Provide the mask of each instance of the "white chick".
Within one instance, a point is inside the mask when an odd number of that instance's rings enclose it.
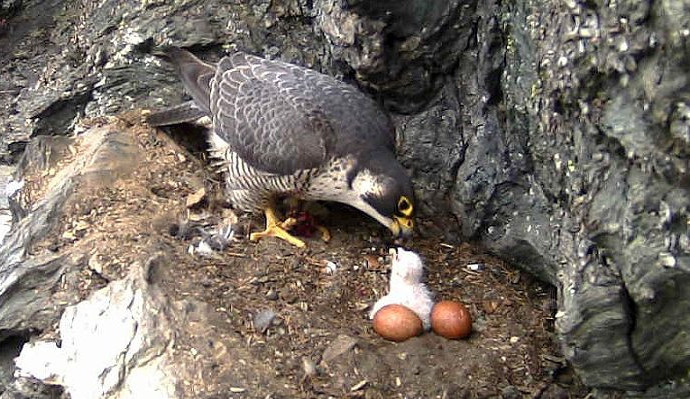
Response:
[[[429,330],[431,325],[430,320],[430,314],[434,303],[430,292],[426,286],[421,282],[423,275],[423,264],[419,255],[414,252],[398,248],[397,254],[394,249],[389,250],[393,256],[392,261],[389,293],[377,301],[374,305],[370,313],[370,318],[373,319],[378,310],[387,305],[394,304],[402,305],[413,311],[421,320],[425,330]]]

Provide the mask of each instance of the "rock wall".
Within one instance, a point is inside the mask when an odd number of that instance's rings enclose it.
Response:
[[[690,22],[684,17],[690,9],[690,2],[631,2],[601,4],[562,2],[557,6],[545,8],[534,3],[511,7],[503,22],[509,31],[503,80],[506,104],[506,128],[518,137],[524,137],[529,168],[527,192],[539,198],[543,213],[516,207],[516,216],[505,219],[504,226],[516,226],[518,231],[502,236],[520,237],[552,264],[560,291],[557,325],[568,357],[579,369],[584,381],[590,385],[641,389],[669,378],[685,376],[690,362],[686,333],[690,327],[690,318],[685,316],[690,294],[685,288],[690,278],[688,219],[690,200],[687,182],[690,129],[687,111],[689,92],[687,62],[690,55],[687,45]],[[483,241],[499,241],[489,235],[481,234]],[[541,238],[535,233],[533,229],[546,229]]]
[[[235,48],[306,65],[358,85],[383,103],[395,118],[401,159],[413,175],[423,215],[421,234],[437,234],[450,241],[471,240],[560,288],[557,325],[566,355],[588,385],[641,391],[666,381],[682,381],[690,365],[687,333],[690,329],[690,291],[684,288],[690,280],[688,222],[688,153],[690,149],[690,116],[688,74],[689,1],[619,1],[597,2],[557,1],[394,1],[296,0],[237,2],[183,1],[172,4],[155,1],[52,1],[13,2],[0,37],[3,76],[7,77],[0,88],[4,159],[12,163],[29,137],[69,131],[82,116],[111,115],[130,108],[156,107],[177,102],[183,94],[169,68],[150,54],[158,43],[189,47],[209,60]]]

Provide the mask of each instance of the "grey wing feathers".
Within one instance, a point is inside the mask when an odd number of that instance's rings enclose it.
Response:
[[[211,104],[215,130],[249,164],[259,169],[273,173],[287,174],[299,169],[306,169],[320,166],[330,157],[338,157],[374,149],[387,149],[394,152],[394,134],[389,120],[372,100],[353,87],[324,74],[283,62],[267,60],[242,53],[236,53],[222,59],[212,83]]]
[[[308,82],[298,80],[282,67],[239,52],[221,60],[212,84],[211,101],[211,111],[214,117],[214,130],[222,138],[249,164],[265,172],[287,175],[299,170],[315,168],[322,165],[331,154],[336,137],[329,120],[320,108],[309,100]]]
[[[299,170],[315,168],[322,165],[330,158],[374,150],[394,151],[394,134],[389,120],[373,101],[355,88],[326,75],[298,66],[278,61],[271,61],[242,53],[236,53],[223,58],[216,66],[202,62],[186,50],[171,48],[167,53],[176,66],[183,82],[198,108],[212,117],[214,130],[246,163],[264,172],[287,175]]]

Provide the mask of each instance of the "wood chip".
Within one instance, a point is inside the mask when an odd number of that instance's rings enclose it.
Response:
[[[306,357],[302,357],[302,364],[304,373],[306,377],[313,377],[317,375],[318,374],[318,370],[316,365],[314,361],[310,358]]]
[[[499,307],[500,305],[498,301],[492,300],[487,300],[482,303],[483,308],[486,313],[491,314],[495,312]]]
[[[197,205],[204,199],[206,195],[206,191],[204,187],[203,187],[186,197],[186,206],[187,208],[191,208]]]
[[[363,257],[367,263],[369,269],[373,269],[376,270],[381,268],[382,266],[378,259],[378,256],[374,254],[364,254]]]
[[[365,387],[368,382],[367,380],[362,380],[353,386],[350,390],[352,392],[360,390]]]

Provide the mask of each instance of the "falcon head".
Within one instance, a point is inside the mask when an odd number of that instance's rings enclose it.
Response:
[[[354,200],[347,202],[372,217],[388,228],[397,237],[410,237],[413,231],[415,208],[414,195],[411,182],[406,172],[395,159],[383,156],[371,159],[362,166],[361,162],[351,176],[349,187],[355,194]]]

